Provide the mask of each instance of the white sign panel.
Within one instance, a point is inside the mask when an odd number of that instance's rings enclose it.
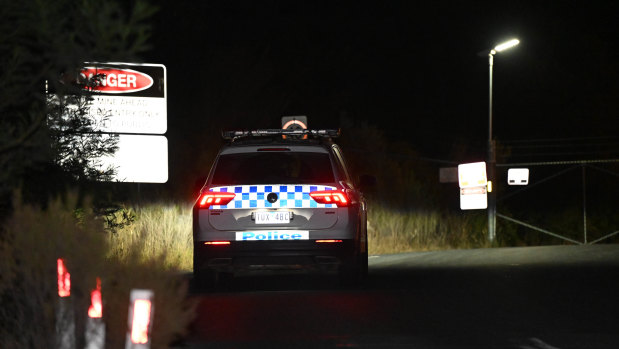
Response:
[[[475,187],[486,186],[487,183],[486,166],[485,162],[475,162],[477,163],[460,164],[458,167],[458,172],[459,184],[460,188],[468,188]]]
[[[527,168],[513,168],[508,170],[508,184],[511,185],[527,185],[529,180],[529,169]]]
[[[479,209],[486,209],[488,205],[487,202],[487,191],[485,186],[479,186],[481,187],[460,188],[460,207],[462,210]]]
[[[165,136],[145,135],[119,135],[118,150],[111,156],[98,159],[100,166],[105,169],[110,166],[116,169],[116,174],[112,181],[144,183],[165,183],[168,179],[168,144]]]
[[[167,126],[166,103],[165,99],[148,97],[97,96],[93,97],[92,103],[89,114],[96,120],[96,124],[100,125],[97,130],[108,133],[130,133],[153,134],[164,134],[167,130]]]
[[[86,63],[79,73],[79,81],[86,84],[93,97],[89,114],[95,119],[100,131],[108,133],[165,134],[167,128],[167,114],[166,69],[164,65],[158,64],[102,63]]]

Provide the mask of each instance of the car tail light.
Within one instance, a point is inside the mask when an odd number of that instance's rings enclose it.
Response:
[[[208,241],[203,243],[205,244],[203,245],[229,245],[232,243],[229,241]]]
[[[234,193],[222,192],[206,192],[202,194],[199,200],[199,208],[208,208],[212,205],[226,205],[233,200],[236,195]]]
[[[327,190],[325,191],[318,191],[310,192],[310,196],[318,203],[325,204],[335,204],[340,207],[348,206],[349,202],[347,195],[343,192],[335,190]]]
[[[343,240],[335,239],[326,239],[324,240],[316,240],[316,243],[341,243],[342,241]]]

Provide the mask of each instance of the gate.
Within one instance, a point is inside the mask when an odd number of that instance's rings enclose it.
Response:
[[[535,168],[529,173],[533,178],[528,186],[523,187],[511,186],[501,192],[497,193],[497,205],[509,201],[517,205],[503,205],[505,209],[515,211],[524,204],[528,207],[529,215],[536,215],[530,209],[538,210],[537,215],[545,213],[556,221],[564,216],[567,221],[562,223],[571,223],[575,211],[574,201],[580,201],[578,212],[582,225],[582,230],[579,234],[563,232],[554,232],[549,229],[543,228],[537,223],[516,218],[513,213],[511,215],[497,212],[496,216],[504,220],[549,236],[575,244],[593,244],[606,240],[619,234],[619,173],[612,169],[613,165],[618,164],[619,159],[610,160],[594,160],[495,164],[501,168]],[[547,188],[553,183],[559,183],[559,188],[540,190],[544,184]],[[596,212],[593,219],[588,218],[592,211]],[[538,195],[530,195],[536,187]],[[502,183],[507,183],[506,179],[498,177]]]

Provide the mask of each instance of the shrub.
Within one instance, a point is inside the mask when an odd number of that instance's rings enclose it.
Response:
[[[77,342],[79,348],[83,338],[83,321],[88,309],[90,289],[95,287],[96,277],[102,277],[103,314],[107,329],[106,341],[107,347],[123,347],[127,328],[127,314],[129,303],[129,293],[132,288],[146,288],[155,290],[155,306],[152,348],[164,348],[184,332],[193,316],[193,304],[186,301],[186,284],[175,271],[164,267],[165,259],[163,255],[153,255],[147,259],[137,258],[143,248],[139,243],[127,244],[125,259],[120,259],[109,253],[109,240],[102,220],[93,214],[87,202],[77,210],[77,195],[67,195],[65,200],[55,199],[45,209],[21,203],[18,197],[15,201],[13,213],[3,226],[0,242],[0,295],[3,305],[0,309],[0,348],[55,348],[55,327],[58,302],[56,275],[56,258],[64,258],[67,268],[71,274],[71,301],[75,311]]]

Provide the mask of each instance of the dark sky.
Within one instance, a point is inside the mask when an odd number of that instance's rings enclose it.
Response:
[[[166,1],[157,15],[153,49],[146,58],[149,62],[166,64],[168,71],[168,136],[171,144],[195,144],[194,138],[217,136],[218,128],[278,127],[281,115],[308,115],[312,127],[338,127],[342,116],[374,124],[393,137],[403,139],[428,156],[443,158],[453,157],[453,146],[459,144],[484,154],[488,131],[488,49],[514,36],[521,40],[519,47],[495,55],[494,80],[494,106],[495,138],[506,143],[517,140],[578,139],[568,142],[586,147],[594,143],[587,156],[603,148],[607,155],[619,155],[619,46],[618,3],[614,1],[373,1],[342,2],[329,1]],[[578,149],[570,149],[574,157]]]

